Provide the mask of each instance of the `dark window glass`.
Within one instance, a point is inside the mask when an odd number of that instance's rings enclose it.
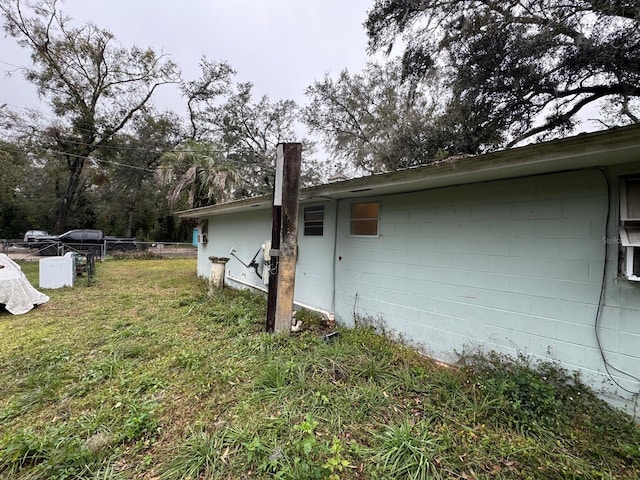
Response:
[[[637,276],[640,275],[640,248],[638,247],[633,247],[633,274]]]
[[[627,212],[628,218],[636,219],[640,218],[640,179],[630,179],[626,181],[626,192]]]
[[[324,205],[304,207],[304,236],[323,236],[324,212]]]

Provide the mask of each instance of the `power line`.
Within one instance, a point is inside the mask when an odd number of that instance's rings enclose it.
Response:
[[[116,147],[105,145],[100,148],[104,148],[116,150],[127,149],[145,151],[151,151],[143,147],[124,146]],[[56,117],[48,113],[40,111],[35,112],[41,116],[46,118],[48,121],[53,122],[60,121],[62,117]],[[34,113],[34,109],[29,107],[19,106],[9,103],[4,104],[10,107],[26,111],[28,113]],[[94,134],[95,130],[76,126],[72,128],[77,131]],[[218,149],[212,149],[208,151],[215,153],[228,153],[228,150]],[[237,151],[232,153],[254,153],[257,151],[248,149],[243,151]],[[275,143],[279,143],[291,140],[283,137]],[[72,140],[68,140],[69,143],[84,144],[81,142],[75,142]],[[121,134],[119,133],[113,135],[131,135],[125,132]],[[275,144],[273,145],[273,156],[275,159]],[[188,152],[189,150],[183,150]]]
[[[121,153],[128,151],[149,153],[157,155],[176,151],[180,153],[203,153],[203,151],[208,154],[220,154],[224,156],[224,161],[241,167],[261,165],[267,170],[272,169],[273,165],[270,164],[275,156],[275,145],[272,154],[262,154],[255,150],[249,148],[247,149],[233,150],[214,148],[207,148],[202,150],[186,149],[174,149],[167,150],[161,149],[127,145],[101,145],[99,149]],[[51,154],[75,158],[90,158],[99,163],[112,164],[117,166],[150,172],[155,171],[148,168],[94,157],[96,156],[88,157],[58,150],[46,150]],[[86,145],[86,143],[68,138],[65,142],[75,145]],[[47,117],[49,121],[61,120],[60,119],[41,112],[37,112],[44,117]],[[9,104],[9,106],[29,112],[33,110],[28,108]],[[93,132],[85,128],[75,128],[81,132]]]
[[[101,145],[99,148],[103,150],[109,150],[118,152],[127,151],[136,151],[150,153],[159,153],[157,149],[136,146],[124,145],[112,146],[114,145]],[[216,148],[207,148],[203,149],[208,153],[215,153],[227,155],[249,155],[262,156],[257,150],[250,149],[232,150]],[[65,142],[76,145],[86,145],[86,143],[71,139],[65,139]],[[201,153],[203,150],[183,149],[178,150],[185,153]],[[74,127],[74,129],[80,132],[94,133],[94,131],[86,128]],[[21,107],[10,104],[6,104],[6,105],[28,111],[31,109],[25,107]],[[48,116],[49,121],[60,120],[56,117]],[[275,158],[275,144],[273,147],[273,154],[269,155],[269,157]],[[233,161],[237,161],[238,159],[227,158],[227,160]],[[38,113],[44,116],[41,111]]]
[[[156,170],[143,167],[102,159],[94,157],[80,155],[54,150],[45,150],[49,154],[53,154],[68,157],[84,159],[94,161],[98,163],[102,163],[111,164],[122,167],[134,169],[148,172],[152,173]]]
[[[134,151],[148,153],[166,153],[170,152],[189,153],[211,153],[229,155],[251,155],[260,156],[259,152],[250,149],[242,150],[231,150],[218,148],[186,149],[177,147],[167,150],[155,148],[122,145],[118,146],[106,145],[102,145],[98,148],[101,150],[110,150],[115,152],[130,151]],[[86,145],[85,142],[69,139],[65,139],[65,142],[75,145]],[[275,146],[274,149],[274,154],[270,157],[275,157]],[[224,158],[231,160],[227,157]]]
[[[0,63],[5,65],[13,67],[17,69],[25,69],[28,67],[20,66],[16,65],[5,61],[4,60],[0,60]]]
[[[47,149],[45,153],[66,157],[85,159],[93,161],[103,164],[111,164],[120,167],[133,169],[143,171],[150,173],[155,173],[156,169],[142,167],[115,161],[98,158],[94,156],[86,156],[55,150]],[[232,159],[225,159],[226,161],[232,163],[241,164],[242,166],[255,165],[258,163],[254,162],[244,162]],[[269,170],[271,166],[267,164],[265,170]]]
[[[99,159],[92,157],[91,159],[97,162],[98,163],[103,163],[116,165],[116,166],[128,168],[153,173],[155,172],[155,170],[137,166],[125,164],[113,161]]]

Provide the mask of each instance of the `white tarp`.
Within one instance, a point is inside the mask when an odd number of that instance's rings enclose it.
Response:
[[[7,311],[15,315],[27,313],[37,305],[48,302],[50,297],[38,291],[32,286],[22,271],[20,266],[4,254],[0,254],[0,287],[0,304],[4,304]]]

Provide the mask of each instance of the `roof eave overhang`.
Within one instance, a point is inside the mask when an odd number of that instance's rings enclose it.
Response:
[[[300,202],[305,203],[327,198],[337,199],[402,193],[458,185],[588,168],[609,166],[640,161],[640,124],[610,130],[592,133],[475,156],[442,161],[438,163],[306,188],[300,190]],[[271,207],[271,195],[179,212],[180,218],[196,218]]]
[[[223,214],[233,213],[241,211],[258,210],[267,208],[271,206],[272,198],[270,195],[263,195],[263,196],[244,199],[237,201],[215,205],[203,207],[182,211],[175,213],[181,218],[200,218],[204,216],[209,216]]]

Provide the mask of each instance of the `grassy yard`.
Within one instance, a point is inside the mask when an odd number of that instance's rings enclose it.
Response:
[[[83,280],[74,288],[48,291],[51,301],[20,317],[0,311],[0,479],[231,479],[252,478],[309,479],[636,479],[640,477],[640,429],[630,418],[613,410],[552,364],[528,366],[524,360],[511,361],[495,356],[467,356],[454,368],[440,366],[364,326],[340,332],[331,342],[321,338],[322,321],[306,314],[307,330],[289,337],[262,334],[265,300],[259,295],[229,290],[208,299],[205,283],[195,278],[195,260],[123,260],[99,263],[96,282],[89,287]],[[22,265],[32,282],[37,286],[37,263]]]

